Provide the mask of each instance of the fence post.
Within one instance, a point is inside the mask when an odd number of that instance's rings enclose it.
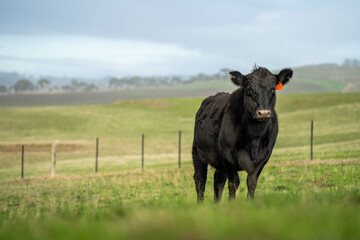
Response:
[[[179,144],[178,148],[180,148],[177,150],[179,151],[178,155],[179,153],[178,158],[178,167],[181,168],[181,129],[179,132],[179,143],[177,144]]]
[[[98,149],[99,143],[99,139],[97,136],[96,141],[96,157],[95,161],[96,159],[95,164],[95,173],[99,172],[98,171]]]
[[[52,165],[51,172],[51,176],[55,176],[56,159],[56,150],[57,140],[53,142],[52,145]]]
[[[21,166],[21,177],[23,180],[24,176],[24,145],[22,145],[22,151]]]
[[[311,149],[310,156],[312,161],[313,159],[313,120],[311,120]]]
[[[144,134],[142,134],[142,154],[141,165],[141,169],[143,173],[144,170]]]

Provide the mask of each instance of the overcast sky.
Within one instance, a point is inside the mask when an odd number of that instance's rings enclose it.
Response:
[[[340,63],[347,57],[360,59],[360,26],[359,21],[360,1],[330,1],[299,1],[285,0],[251,1],[201,1],[191,0],[172,1],[156,0],[140,1],[104,0],[100,1],[80,0],[64,0],[60,1],[40,0],[0,0],[0,71],[15,71],[26,74],[100,78],[105,76],[154,75],[183,75],[218,72],[223,67],[240,70],[244,73],[249,72],[255,63],[273,70],[285,67],[293,67],[310,64],[329,63]]]

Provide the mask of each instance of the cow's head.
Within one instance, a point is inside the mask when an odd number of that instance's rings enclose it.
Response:
[[[284,85],[289,81],[293,74],[292,70],[287,68],[282,70],[277,74],[272,74],[268,69],[260,67],[255,67],[253,71],[245,76],[238,71],[234,71],[230,72],[232,82],[237,85],[243,88],[244,94],[244,104],[246,111],[252,119],[260,121],[265,121],[271,119],[274,113],[274,109],[276,100],[276,88],[280,86]]]

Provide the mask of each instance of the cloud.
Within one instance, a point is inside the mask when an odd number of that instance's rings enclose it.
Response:
[[[141,75],[156,75],[171,74],[171,68],[169,62],[176,62],[183,63],[192,61],[192,59],[199,59],[201,52],[195,49],[188,49],[176,44],[163,44],[145,41],[125,39],[109,39],[84,36],[62,35],[12,35],[8,36],[0,36],[0,42],[2,46],[0,50],[0,71],[16,71],[34,74],[67,75],[80,75],[88,77],[102,77],[109,74],[118,75],[133,75],[138,73]]]
[[[254,63],[273,69],[325,62],[342,62],[345,57],[360,58],[360,31],[356,20],[360,9],[360,2],[355,0],[343,1],[296,1],[292,0],[218,1],[167,1],[163,0],[145,1],[135,0],[90,2],[85,0],[61,0],[54,9],[53,2],[41,0],[26,1],[16,0],[2,0],[0,4],[0,36],[10,38],[12,34],[16,34],[11,44],[6,46],[0,40],[0,54],[14,59],[0,60],[0,69],[11,69],[21,72],[26,67],[27,71],[36,73],[53,70],[55,74],[118,75],[148,75],[213,73],[224,67],[237,69],[245,72],[250,70]],[[8,46],[13,46],[11,52]]]

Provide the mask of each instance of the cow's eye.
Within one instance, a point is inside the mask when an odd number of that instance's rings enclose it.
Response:
[[[247,89],[246,93],[248,97],[252,97],[253,95],[253,93],[251,89]]]
[[[275,93],[275,90],[274,88],[271,92],[274,96]]]

